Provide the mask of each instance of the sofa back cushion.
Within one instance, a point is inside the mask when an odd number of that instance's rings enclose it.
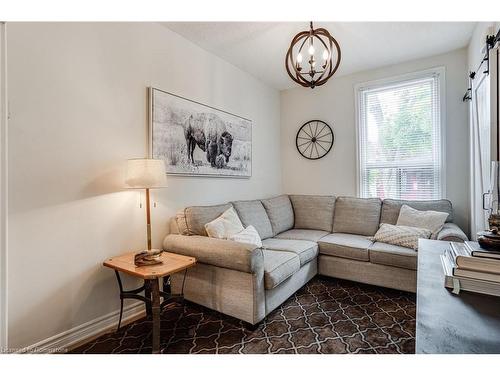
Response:
[[[253,200],[249,201],[236,201],[232,203],[236,210],[240,219],[245,227],[251,225],[257,230],[262,240],[273,236],[273,232],[272,228],[271,223],[264,207],[260,200]]]
[[[286,195],[277,196],[277,197],[261,200],[263,205],[270,220],[274,236],[285,231],[293,228],[294,224],[294,215],[292,205],[288,196]]]
[[[228,209],[233,206],[229,203],[217,205],[209,206],[194,206],[185,208],[184,212],[187,231],[187,235],[197,235],[206,236],[208,235],[205,229],[205,224],[215,219],[223,213]]]
[[[335,204],[335,209],[333,223],[333,232],[336,232],[372,236],[377,232],[379,224],[382,201],[378,198],[365,198],[343,197],[337,197]]]
[[[305,229],[322,230],[330,232],[332,231],[335,200],[335,196],[305,195],[290,195],[290,199],[293,207],[294,215],[294,228],[299,229]]]
[[[185,208],[177,212],[175,218],[175,224],[176,228],[174,228],[174,232],[184,235],[189,235],[189,231],[187,225],[185,212]]]
[[[448,200],[444,199],[438,200],[412,201],[391,199],[386,199],[383,201],[380,222],[395,225],[398,219],[400,211],[402,205],[407,205],[417,210],[424,211],[430,210],[449,213],[446,222],[453,222],[453,212],[452,203]]]

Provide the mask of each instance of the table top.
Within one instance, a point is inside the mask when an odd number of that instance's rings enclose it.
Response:
[[[439,256],[449,247],[449,241],[419,240],[418,261],[417,290],[416,348],[416,353],[500,353],[500,297],[496,297],[463,291],[457,296],[444,287],[444,274]]]
[[[134,256],[137,252],[133,252],[110,258],[102,263],[105,266],[117,270],[142,279],[154,279],[170,275],[188,268],[196,264],[196,259],[195,258],[167,252],[162,252],[160,258],[163,263],[159,264],[143,266],[136,266],[134,263]]]

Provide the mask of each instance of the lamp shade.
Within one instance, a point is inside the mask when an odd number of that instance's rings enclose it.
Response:
[[[127,166],[125,183],[130,188],[160,188],[168,186],[164,161],[155,159],[131,159],[127,161]]]

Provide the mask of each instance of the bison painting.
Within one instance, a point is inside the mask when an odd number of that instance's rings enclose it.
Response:
[[[188,151],[187,156],[188,161],[195,165],[194,156],[194,150],[197,144],[201,150],[205,151],[207,160],[212,167],[221,168],[224,166],[220,161],[216,162],[218,155],[224,155],[225,164],[229,163],[229,158],[231,154],[233,139],[232,135],[227,131],[224,123],[217,115],[213,114],[201,113],[203,114],[190,115],[185,124],[184,129],[184,134]]]
[[[195,163],[193,155],[196,145],[198,145],[202,151],[206,151],[206,141],[204,125],[204,119],[199,116],[195,116],[191,115],[187,120],[184,126],[184,136],[186,141],[187,149],[187,156],[188,162]]]
[[[173,95],[157,89],[151,89],[151,120],[150,133],[152,157],[164,160],[166,168],[168,174],[176,174],[198,176],[203,175],[208,176],[251,177],[252,153],[252,122],[247,119]]]

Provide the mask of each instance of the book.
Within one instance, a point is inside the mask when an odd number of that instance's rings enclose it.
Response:
[[[451,242],[450,247],[453,253],[455,262],[456,264],[455,268],[458,270],[466,270],[470,271],[481,272],[500,275],[500,260],[482,257],[473,256],[472,252],[474,251],[471,246],[464,243],[455,243]],[[491,277],[487,275],[487,279],[491,279]],[[471,275],[466,277],[472,277]]]
[[[453,267],[453,276],[465,277],[468,278],[493,282],[500,283],[500,274],[496,274],[485,272],[471,270],[467,269],[463,269],[455,267],[454,269]]]
[[[477,242],[467,241],[466,240],[465,245],[470,251],[472,255],[472,256],[476,257],[487,258],[496,259],[500,260],[500,251],[488,250],[481,248]]]
[[[454,276],[453,275],[453,265],[450,261],[450,257],[446,255],[447,250],[444,254],[440,255],[444,276],[444,284],[446,288],[450,288],[454,294],[459,294],[461,290],[490,295],[495,296],[500,296],[500,283],[493,282]]]
[[[462,257],[467,257],[471,256],[471,252],[469,247],[468,247],[463,243],[454,242],[450,242],[450,247],[453,253],[455,259],[456,258],[461,256]]]

